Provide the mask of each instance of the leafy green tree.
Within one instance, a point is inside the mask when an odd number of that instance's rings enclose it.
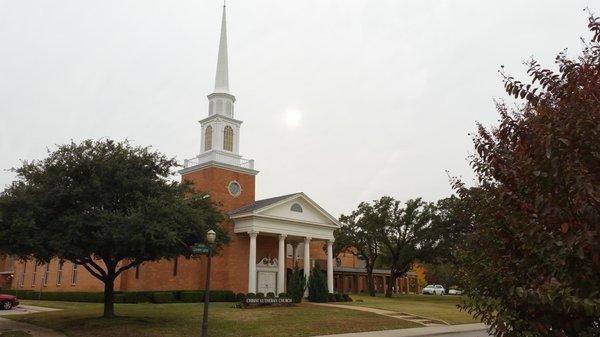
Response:
[[[459,250],[467,235],[473,231],[473,225],[474,221],[472,209],[470,207],[471,200],[465,200],[455,194],[450,197],[438,200],[435,207],[435,213],[433,219],[433,230],[439,241],[437,245],[434,261],[429,261],[438,264],[456,264],[456,257]],[[472,198],[477,198],[478,194],[478,189],[472,186],[467,197]]]
[[[370,296],[375,296],[375,287],[373,275],[373,270],[380,254],[380,242],[377,235],[379,223],[376,222],[373,216],[374,212],[373,206],[363,201],[350,215],[341,215],[339,220],[342,225],[340,228],[334,231],[334,235],[335,239],[333,249],[336,256],[340,252],[350,253],[356,256],[365,262],[367,287]]]
[[[569,59],[563,51],[557,57],[558,72],[546,69],[534,60],[528,63],[532,83],[524,83],[504,74],[505,90],[523,103],[512,108],[500,102],[496,105],[500,116],[499,125],[489,130],[480,125],[474,143],[476,152],[471,164],[478,178],[478,196],[474,199],[473,192],[460,181],[454,183],[459,195],[472,209],[474,229],[465,241],[460,261],[468,298],[463,307],[490,324],[495,336],[597,336],[600,328],[600,53],[600,19],[591,15],[588,26],[594,36],[587,42],[581,55],[574,59]]]
[[[400,202],[391,197],[384,196],[379,200],[374,201],[373,206],[374,211],[372,215],[373,221],[379,224],[377,234],[378,239],[381,243],[382,251],[382,265],[390,269],[390,278],[385,291],[385,297],[391,297],[397,278],[405,275],[412,267],[415,261],[426,261],[433,258],[440,240],[434,227],[435,206],[431,203],[424,202],[420,198],[408,200],[403,206]]]
[[[308,298],[310,302],[315,302],[322,303],[328,301],[328,290],[327,281],[325,276],[321,269],[320,263],[317,260],[313,269],[310,275],[308,283]]]
[[[292,273],[288,282],[287,290],[287,294],[291,297],[294,303],[300,303],[304,295],[306,288],[306,278],[303,272],[299,268],[297,264],[296,264],[293,269]]]
[[[189,186],[170,181],[172,168],[177,165],[175,161],[149,149],[130,145],[127,141],[117,142],[110,140],[87,140],[79,144],[72,143],[60,146],[45,159],[37,162],[25,162],[16,171],[18,178],[0,196],[0,235],[4,243],[0,246],[0,252],[17,255],[22,259],[50,260],[55,257],[83,266],[89,273],[104,283],[104,317],[114,317],[114,281],[123,272],[144,262],[191,255],[190,246],[203,241],[208,229],[216,230],[218,239],[217,248],[228,241],[227,235],[218,225],[224,218],[206,195],[194,194]]]
[[[461,283],[459,277],[457,264],[446,262],[440,259],[437,259],[433,261],[424,265],[426,271],[425,274],[428,284],[441,284],[447,289],[458,286],[460,288]]]

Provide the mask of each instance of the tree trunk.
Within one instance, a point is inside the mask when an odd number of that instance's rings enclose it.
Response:
[[[115,317],[114,312],[114,278],[109,277],[104,281],[105,285],[104,294],[104,310],[103,317],[107,318],[111,318]]]
[[[374,297],[375,295],[375,289],[373,275],[373,269],[371,266],[367,265],[366,268],[367,274],[366,278],[367,280],[367,284],[369,295]]]
[[[390,278],[390,280],[387,285],[385,293],[385,297],[389,297],[388,298],[392,297],[393,291],[393,286],[395,285],[397,277],[395,274],[391,273]]]

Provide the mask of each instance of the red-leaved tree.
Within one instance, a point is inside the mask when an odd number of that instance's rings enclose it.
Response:
[[[590,15],[588,26],[593,35],[577,58],[571,59],[563,52],[556,57],[558,71],[544,69],[536,60],[528,63],[531,83],[523,83],[503,74],[506,91],[523,103],[512,110],[503,103],[496,104],[501,118],[497,127],[487,129],[480,125],[474,140],[476,152],[472,160],[472,166],[478,178],[478,187],[468,190],[459,180],[454,183],[461,200],[468,202],[473,214],[473,230],[461,250],[461,273],[468,296],[463,307],[490,324],[496,336],[598,336],[600,329],[600,19]],[[475,190],[479,197],[471,198]]]

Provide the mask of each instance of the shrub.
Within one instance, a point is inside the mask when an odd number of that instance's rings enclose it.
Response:
[[[328,296],[328,292],[327,281],[321,269],[319,261],[317,261],[313,269],[308,282],[308,289],[309,291],[308,298],[310,302],[318,302],[320,303],[327,302]]]
[[[219,290],[210,292],[209,301],[212,302],[234,302],[237,300],[235,294],[231,291],[224,291]],[[191,303],[204,301],[204,291],[182,291],[180,294],[180,300],[183,302]]]
[[[42,292],[41,296],[39,296],[39,293],[33,297],[35,298],[39,298],[43,300],[62,301],[85,302],[91,302],[100,303],[104,302],[104,294],[97,292]]]
[[[248,293],[246,296],[246,298],[252,299],[257,298],[256,294],[254,293]]]
[[[124,292],[125,296],[124,299],[124,303],[137,303],[152,302],[152,292]]]
[[[114,295],[114,303],[125,303],[125,294],[119,293],[115,294]]]
[[[156,292],[152,294],[152,303],[172,303],[174,300],[174,294],[171,292]]]
[[[350,294],[345,293],[343,295],[342,293],[342,298],[344,302],[352,302],[352,298],[348,295]]]
[[[336,298],[334,293],[328,293],[328,302],[336,302]]]
[[[344,301],[343,300],[343,297],[341,293],[337,292],[334,294],[335,300],[335,301],[340,302]]]
[[[297,263],[294,267],[293,271],[288,283],[288,292],[294,303],[300,303],[304,295],[306,287],[306,279],[304,273],[300,271]]]
[[[236,293],[236,300],[237,302],[241,302],[245,301],[246,297],[246,294],[242,293],[238,293],[237,295]]]
[[[168,303],[176,301],[189,302],[202,302],[204,299],[204,291],[179,291],[173,292],[165,291],[163,292],[116,292],[114,296],[114,303],[141,303],[145,302],[160,303]],[[80,302],[90,302],[101,303],[105,300],[103,292],[42,292],[27,290],[4,290],[2,293],[14,295],[21,299],[31,299],[36,300],[40,298],[43,300]],[[237,301],[239,295],[246,296],[239,293],[237,297],[232,291],[222,291],[210,291],[210,302],[233,302]]]
[[[261,298],[265,298],[265,294],[261,292],[260,292],[256,294],[256,298],[263,299]]]
[[[236,296],[234,292],[227,290],[217,290],[213,291],[210,291],[210,302],[235,302],[236,300]]]
[[[127,293],[123,293],[123,303],[138,303],[138,298],[136,293],[130,292],[125,292]]]
[[[268,292],[266,295],[267,298],[275,298],[275,293],[273,292]]]
[[[204,292],[202,291],[182,291],[180,295],[180,299],[182,302],[191,303],[202,302],[204,299]]]
[[[289,295],[287,293],[283,292],[281,293],[279,293],[278,296],[280,298],[289,298]]]

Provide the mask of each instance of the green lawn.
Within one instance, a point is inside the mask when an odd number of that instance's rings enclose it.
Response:
[[[23,301],[24,304],[61,308],[65,310],[24,315],[5,316],[8,318],[43,326],[62,332],[70,336],[108,337],[117,336],[137,337],[142,336],[170,337],[199,335],[201,323],[202,304],[187,303],[165,304],[116,304],[116,314],[121,317],[106,320],[100,317],[103,305],[92,303],[55,302],[50,301]],[[291,307],[266,307],[251,309],[238,309],[233,307],[233,303],[210,303],[209,335],[222,337],[235,336],[273,337],[278,336],[309,336],[314,335],[418,327],[413,323],[379,315],[350,310],[321,307],[309,304],[303,304]]]
[[[0,333],[0,337],[32,337],[32,335],[28,333],[21,331],[7,331],[9,332]]]
[[[475,323],[479,321],[472,318],[469,314],[464,311],[460,311],[456,306],[460,301],[460,297],[456,296],[413,295],[398,295],[391,298],[386,298],[381,295],[374,297],[363,295],[356,295],[350,295],[355,301],[348,304],[382,309],[399,312],[417,315],[429,318],[442,320],[450,324],[456,324]]]

